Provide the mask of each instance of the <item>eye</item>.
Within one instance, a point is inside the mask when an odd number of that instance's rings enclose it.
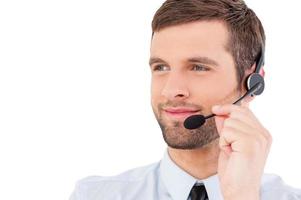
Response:
[[[165,65],[157,65],[153,67],[153,71],[168,71],[169,69],[170,68]]]
[[[202,65],[194,65],[192,69],[192,70],[197,71],[208,71],[211,70],[207,67]]]

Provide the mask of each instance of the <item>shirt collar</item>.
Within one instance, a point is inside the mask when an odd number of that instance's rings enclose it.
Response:
[[[168,149],[166,149],[163,158],[160,163],[160,176],[168,192],[174,200],[180,200],[187,199],[189,195],[191,189],[196,182],[204,184],[209,198],[211,200],[223,200],[221,193],[218,178],[216,174],[205,179],[199,180],[195,178],[186,172],[174,163],[169,156]]]

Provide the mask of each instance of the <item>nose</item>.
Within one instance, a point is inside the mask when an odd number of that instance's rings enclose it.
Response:
[[[171,101],[183,100],[188,98],[190,94],[189,93],[188,87],[186,81],[187,77],[186,77],[180,72],[170,72],[168,76],[162,91],[162,95]]]

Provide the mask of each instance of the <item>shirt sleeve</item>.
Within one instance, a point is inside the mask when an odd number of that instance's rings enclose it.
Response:
[[[69,200],[93,200],[98,199],[105,198],[107,194],[106,193],[106,187],[104,187],[106,183],[104,177],[98,176],[90,176],[77,181],[75,188],[70,197]]]
[[[301,200],[301,189],[295,188],[285,183],[280,176],[276,175],[266,175],[266,179],[265,183],[262,187],[261,200]]]
[[[82,199],[81,194],[82,196],[80,186],[80,181],[78,181],[75,186],[75,188],[70,197],[69,200],[83,200],[83,197]]]

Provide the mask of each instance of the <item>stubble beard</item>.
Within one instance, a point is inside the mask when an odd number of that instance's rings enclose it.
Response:
[[[197,129],[189,130],[184,127],[183,122],[179,121],[172,121],[166,122],[163,118],[159,109],[160,114],[155,114],[163,135],[163,137],[168,146],[177,149],[184,149],[188,150],[200,148],[203,148],[212,142],[216,140],[219,136],[216,126],[214,118],[207,119],[205,124]]]

